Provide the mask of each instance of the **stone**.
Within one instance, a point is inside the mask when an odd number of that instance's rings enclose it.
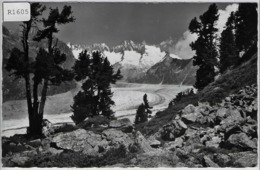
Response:
[[[157,140],[154,136],[150,136],[147,140],[151,147],[156,148],[157,148],[161,146],[161,142]]]
[[[110,142],[113,146],[118,147],[122,144],[123,145],[127,148],[128,148],[128,146],[134,142],[133,139],[130,138],[127,134],[122,132],[122,131],[115,129],[108,129],[102,132],[102,138],[106,139],[107,141],[111,141]]]
[[[135,142],[139,147],[142,152],[149,152],[154,150],[150,145],[149,143],[142,134],[138,131],[136,133]]]
[[[234,124],[232,123],[237,122],[243,120],[239,111],[235,109],[228,109],[226,113],[227,115],[227,117],[220,122],[221,126],[223,124]]]
[[[178,125],[182,128],[185,129],[187,129],[188,128],[186,124],[182,121],[181,120],[177,120]]]
[[[52,153],[50,154],[54,155],[58,155],[64,151],[60,149],[56,149],[51,147],[49,149],[44,152]]]
[[[258,158],[257,153],[246,151],[248,152],[229,153],[231,154],[229,154],[232,159],[233,161],[234,159],[234,163],[233,164],[237,167],[253,167],[257,166]]]
[[[190,114],[195,112],[196,108],[194,105],[190,104],[188,105],[182,110],[182,114],[186,115],[184,114]]]
[[[180,136],[178,139],[177,137],[174,141],[166,143],[165,143],[164,147],[169,149],[174,148],[179,148],[183,146],[183,142],[184,142],[182,138]]]
[[[216,113],[216,115],[217,117],[222,119],[223,118],[225,117],[227,110],[228,109],[221,107],[223,108],[219,108]]]
[[[42,141],[39,139],[34,139],[36,140],[32,140],[27,143],[29,145],[33,147],[38,147],[42,145]]]
[[[212,140],[206,141],[205,145],[208,147],[213,147],[218,148],[221,141],[221,138],[217,137],[219,136],[215,136],[210,139]]]
[[[25,156],[21,156],[18,154],[17,154],[13,156],[10,161],[16,165],[17,166],[23,166],[28,160],[29,162],[30,157]]]
[[[225,101],[230,102],[231,101],[231,97],[227,97],[226,96]]]
[[[180,120],[172,120],[171,122],[164,126],[163,127],[161,131],[161,135],[162,139],[167,140],[173,141],[176,138],[183,135],[185,132],[187,128],[187,126]]]
[[[100,135],[93,135],[94,133],[90,131],[87,131],[83,129],[79,129],[74,131],[65,133],[60,133],[53,137],[51,143],[55,144],[57,148],[65,149],[70,150],[77,152],[85,152],[83,153],[92,155],[92,152],[94,152],[93,146],[96,144],[91,143],[87,143],[91,141],[98,143],[101,139]]]
[[[179,162],[173,167],[187,167],[187,165],[181,162]]]
[[[169,151],[160,149],[157,149],[152,151],[140,154],[137,155],[137,160],[138,164],[135,166],[140,167],[172,167],[178,163],[176,162],[180,162],[180,161],[179,157],[175,154]]]
[[[134,128],[132,123],[131,122],[128,118],[122,118],[124,119],[113,120],[110,122],[109,123],[109,127],[111,128],[115,128],[120,130],[126,133],[130,133],[132,132]]]
[[[220,154],[216,154],[214,157],[214,161],[215,159],[220,165],[225,166],[231,161],[231,160],[230,156],[225,154],[219,153]]]
[[[43,119],[42,126],[42,132],[43,136],[47,137],[53,134],[54,132],[54,127],[50,121],[46,119]]]
[[[98,116],[89,117],[82,122],[77,125],[76,127],[79,128],[86,129],[92,127],[107,127],[109,123],[110,120],[107,118],[101,115],[96,115]]]
[[[212,161],[209,157],[205,155],[203,158],[205,162],[205,165],[208,167],[214,167],[218,168],[219,166],[219,165]]]
[[[238,134],[233,134],[229,137],[227,141],[232,144],[239,147],[253,149],[257,149],[257,147],[255,143],[256,142],[254,142],[251,140],[250,139],[245,133],[240,133]]]
[[[194,123],[197,119],[197,115],[196,115],[193,113],[191,114],[182,115],[182,120],[186,120],[185,121]]]

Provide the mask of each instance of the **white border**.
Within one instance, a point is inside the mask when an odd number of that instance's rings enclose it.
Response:
[[[227,3],[240,3],[244,2],[248,3],[253,2],[258,3],[258,56],[260,55],[259,48],[259,15],[259,1],[257,0],[215,0],[217,1],[209,0],[157,0],[81,0],[77,1],[69,0],[0,0],[0,19],[1,23],[0,32],[0,68],[1,66],[0,74],[1,72],[0,79],[1,84],[0,87],[1,87],[0,92],[0,108],[1,106],[0,113],[0,131],[2,128],[2,96],[2,46],[3,38],[2,34],[3,14],[2,10],[3,4],[3,2],[69,2],[73,3],[84,2],[128,2],[149,3],[147,2],[154,3],[160,3],[177,2],[198,3],[222,3],[220,2]],[[226,169],[237,170],[241,169],[252,170],[258,170],[259,168],[259,143],[260,145],[259,138],[259,128],[260,124],[259,117],[260,119],[259,112],[259,108],[258,110],[258,163],[257,167],[251,168],[224,168]],[[258,58],[258,74],[257,78],[258,88],[258,99],[259,101],[260,92],[259,87],[259,67],[260,63],[259,56]],[[26,169],[24,168],[3,168],[1,162],[0,167],[0,169],[7,170],[15,170]],[[80,169],[78,168],[55,168],[54,166],[53,170],[60,169],[67,170],[76,169]],[[194,169],[201,170],[205,170],[205,168],[179,168],[185,170]],[[35,168],[30,168],[31,170],[48,169],[50,168],[39,168],[33,167]],[[0,147],[0,160],[2,160],[2,150]],[[222,168],[206,168],[211,170],[220,169],[224,169]],[[112,168],[116,170],[120,169],[120,170],[125,168]],[[133,168],[126,168],[129,169],[140,169],[137,167]],[[163,170],[170,169],[168,168],[163,168],[159,168]],[[1,140],[1,130],[0,133],[0,143],[2,143]],[[155,169],[153,168],[144,168],[149,170]],[[110,168],[101,168],[107,170],[112,169]],[[82,169],[91,169],[89,168],[79,168]],[[258,109],[260,105],[259,102],[258,102]],[[170,168],[173,169],[180,169],[178,168]],[[90,168],[93,169],[97,169],[95,168]]]

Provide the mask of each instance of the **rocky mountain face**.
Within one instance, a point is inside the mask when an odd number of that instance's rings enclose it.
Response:
[[[135,83],[154,83],[177,84],[183,84],[192,85],[194,81],[196,67],[193,66],[191,60],[184,60],[174,54],[174,47],[175,41],[171,39],[164,41],[157,45],[149,45],[145,42],[139,43],[135,43],[131,40],[122,42],[122,44],[114,47],[108,47],[105,43],[99,44],[94,44],[91,46],[83,46],[67,44],[72,50],[75,57],[77,58],[78,54],[84,49],[90,50],[98,50],[102,52],[104,56],[106,56],[110,62],[114,67],[115,71],[120,68],[123,76],[123,80],[128,82]]]
[[[53,126],[49,121],[45,120],[43,132],[46,137],[39,139],[27,139],[22,135],[18,135],[8,138],[3,137],[3,155],[2,162],[5,167],[11,167],[15,166],[22,167],[72,167],[149,167],[253,167],[257,165],[257,145],[258,141],[257,130],[257,113],[258,109],[257,96],[257,85],[243,87],[239,92],[226,97],[220,104],[211,105],[208,103],[199,103],[198,107],[191,104],[180,110],[176,117],[167,123],[155,133],[145,137],[140,132],[135,130],[129,119],[125,118],[123,119],[110,121],[101,116],[90,118],[76,126],[71,125]],[[13,148],[14,152],[8,152],[7,148]]]
[[[176,84],[183,85],[181,84],[190,85],[194,84],[195,80],[196,73],[197,67],[193,66],[192,59],[183,59],[181,60],[177,58],[172,58],[170,55],[172,54],[167,54],[163,59],[162,61],[154,65],[141,77],[130,79],[130,82],[148,83],[152,83],[156,84],[160,83],[165,84]]]
[[[22,45],[20,37],[19,32],[9,32],[9,30],[5,27],[3,27],[3,65],[2,70],[3,74],[3,84],[2,88],[3,92],[3,100],[5,101],[9,100],[13,100],[25,98],[25,88],[21,88],[25,86],[25,84],[23,79],[19,79],[15,80],[15,78],[11,76],[8,76],[11,74],[5,70],[5,65],[7,61],[10,56],[11,50],[15,47],[16,47],[22,50]],[[57,39],[54,39],[54,42],[61,51],[67,55],[67,59],[65,63],[63,65],[64,67],[69,69],[74,65],[75,59],[71,51],[65,43]],[[47,48],[47,41],[45,40],[40,42],[40,43],[30,40],[29,39],[30,49],[29,53],[30,59],[30,60],[34,60],[40,47],[45,48]],[[75,83],[73,82],[67,82],[69,83],[64,83],[60,86],[55,87],[55,86],[50,87],[48,91],[49,95],[65,92],[75,87]]]

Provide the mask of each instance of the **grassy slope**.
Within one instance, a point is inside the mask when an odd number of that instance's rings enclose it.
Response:
[[[165,110],[156,114],[157,116],[150,121],[136,126],[136,129],[140,131],[145,135],[149,135],[153,134],[159,130],[159,128],[166,124],[170,121],[175,117],[177,113],[189,104],[197,105],[198,101],[203,102],[207,101],[211,103],[211,104],[219,102],[227,96],[237,91],[242,87],[256,83],[257,83],[257,52],[250,59],[239,66],[233,69],[228,71],[222,75],[214,82],[210,84],[206,87],[202,91],[195,95],[189,96],[184,97],[174,105],[169,107]]]

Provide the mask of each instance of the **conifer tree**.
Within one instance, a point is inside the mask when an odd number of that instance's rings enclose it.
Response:
[[[152,111],[149,109],[152,109],[152,107],[150,107],[148,102],[147,95],[146,93],[143,97],[143,102],[138,108],[136,114],[135,120],[135,124],[143,123],[148,121],[148,117],[151,115]]]
[[[219,60],[220,58],[220,63],[219,70],[220,68],[220,73],[222,73],[228,68],[237,63],[238,59],[237,49],[235,39],[236,36],[235,31],[236,24],[235,20],[235,16],[234,12],[232,12],[229,17],[225,28],[221,34],[220,43],[220,55]]]
[[[5,67],[7,71],[12,72],[12,76],[13,75],[17,78],[23,78],[25,81],[25,87],[27,104],[28,112],[29,124],[29,128],[28,128],[31,135],[39,135],[41,130],[41,122],[38,122],[37,114],[34,110],[34,106],[38,104],[32,102],[31,81],[31,74],[33,74],[33,63],[28,59],[30,58],[29,54],[30,46],[29,42],[30,38],[30,32],[33,27],[37,27],[37,23],[39,22],[39,18],[42,14],[46,7],[38,3],[32,3],[30,7],[31,7],[31,16],[29,21],[24,21],[21,25],[22,29],[22,33],[21,40],[23,49],[22,51],[16,47],[12,49],[9,60],[8,61]]]
[[[237,11],[235,15],[236,15],[236,42],[239,52],[246,52],[252,44],[254,44],[257,40],[257,28],[258,24],[257,11],[257,3],[240,3]]]
[[[193,65],[198,65],[199,67],[196,74],[196,81],[194,87],[198,89],[199,90],[201,90],[210,83],[213,82],[216,74],[215,72],[215,68],[217,65],[217,60],[216,37],[216,33],[218,30],[215,25],[217,20],[218,20],[219,15],[218,14],[218,9],[216,5],[217,4],[213,4],[211,5],[210,5],[207,11],[199,17],[200,21],[199,22],[195,16],[195,18],[191,20],[189,27],[190,32],[198,35],[198,39],[190,44],[191,48],[196,51],[196,53],[193,59]]]
[[[22,29],[23,27],[22,34],[23,52],[16,48],[12,49],[11,55],[5,69],[12,72],[17,78],[24,77],[26,85],[26,95],[28,108],[29,120],[29,128],[27,129],[27,133],[32,136],[38,136],[42,135],[42,128],[44,107],[46,99],[47,91],[49,85],[60,85],[61,82],[65,81],[72,80],[74,75],[71,71],[64,69],[61,65],[66,61],[66,55],[60,52],[60,50],[52,44],[53,34],[58,32],[55,24],[65,24],[74,21],[74,19],[71,15],[71,6],[65,6],[60,14],[57,8],[54,10],[50,8],[50,14],[48,19],[43,19],[43,24],[45,29],[38,31],[36,36],[33,40],[40,41],[46,38],[48,39],[48,51],[40,47],[35,60],[36,61],[29,61],[29,34],[32,27],[37,27],[37,23],[39,22],[39,17],[45,9],[45,7],[38,3],[31,3],[31,18],[29,21],[23,22]],[[41,102],[38,101],[38,97],[39,85],[44,81],[41,96]],[[31,93],[31,73],[33,76],[33,88]],[[33,102],[32,98],[31,94],[33,94]]]
[[[114,116],[111,107],[115,103],[112,99],[113,94],[111,90],[111,84],[115,84],[117,80],[122,78],[121,74],[119,69],[115,74],[113,68],[107,58],[103,57],[99,51],[92,52],[91,56],[87,51],[83,51],[79,54],[79,58],[76,62],[73,68],[75,73],[75,79],[78,81],[85,80],[82,86],[82,90],[74,98],[74,103],[72,107],[73,114],[71,117],[73,121],[77,124],[81,122],[86,118],[98,115],[102,115],[108,118],[112,118]]]
[[[54,34],[59,32],[56,25],[63,25],[75,21],[75,19],[72,15],[71,6],[67,6],[65,5],[60,13],[58,8],[52,9],[51,7],[50,10],[49,15],[47,19],[45,18],[42,19],[43,29],[38,31],[34,39],[36,41],[40,41],[47,38],[48,44],[48,51],[41,48],[36,58],[35,65],[35,71],[33,91],[34,91],[34,101],[35,105],[34,110],[38,113],[38,117],[39,121],[37,122],[41,122],[43,118],[44,109],[46,100],[48,87],[51,85],[60,85],[64,81],[69,81],[73,79],[73,73],[69,70],[65,69],[61,66],[66,60],[66,55],[60,52],[60,51],[53,43]],[[38,87],[43,81],[43,85],[41,93],[41,100],[39,103],[37,95]]]

